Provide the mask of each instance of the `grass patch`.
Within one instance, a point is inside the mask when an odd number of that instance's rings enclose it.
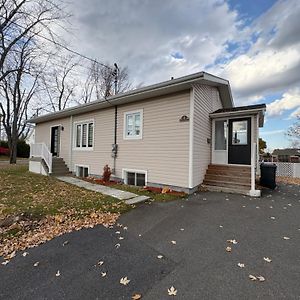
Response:
[[[38,220],[46,216],[53,216],[58,215],[71,214],[73,218],[81,218],[85,217],[93,212],[99,212],[122,213],[131,208],[122,201],[96,192],[90,191],[62,182],[53,177],[38,175],[29,172],[27,166],[11,166],[11,167],[0,169],[0,220],[13,215],[24,215],[29,216],[33,220]],[[13,235],[17,233],[13,231],[5,234]]]
[[[163,202],[171,201],[184,198],[187,196],[185,195],[180,195],[165,193],[158,193],[150,191],[148,191],[144,189],[139,187],[131,186],[123,184],[113,184],[115,185],[111,185],[111,187],[122,190],[134,193],[139,195],[143,195],[147,196],[156,201]]]

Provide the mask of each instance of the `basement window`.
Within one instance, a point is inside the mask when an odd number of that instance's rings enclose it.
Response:
[[[125,184],[137,186],[145,186],[146,184],[146,172],[134,171],[125,171],[125,177],[124,175]]]
[[[76,176],[79,177],[88,177],[89,175],[89,168],[85,166],[76,166]]]

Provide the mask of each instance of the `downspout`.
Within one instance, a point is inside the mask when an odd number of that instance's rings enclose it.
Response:
[[[114,127],[114,145],[113,143],[112,148],[113,166],[113,174],[116,175],[116,162],[118,149],[117,140],[117,124],[118,112],[118,108],[119,107],[115,106]]]
[[[73,159],[72,155],[73,157],[73,117],[71,114],[70,119],[70,140],[69,157],[69,164],[70,170],[73,174],[73,168],[72,164]]]

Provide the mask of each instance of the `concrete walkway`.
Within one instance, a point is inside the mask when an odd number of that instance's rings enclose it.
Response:
[[[138,203],[143,202],[149,199],[149,197],[145,196],[139,196],[136,194],[129,192],[117,189],[102,185],[96,184],[91,183],[80,179],[68,176],[58,176],[56,178],[67,183],[75,185],[79,187],[85,188],[85,189],[101,193],[105,195],[111,196],[120,200],[125,200],[126,205],[127,204],[134,204]]]

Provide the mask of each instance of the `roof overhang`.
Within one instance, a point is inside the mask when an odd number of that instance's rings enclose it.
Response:
[[[113,106],[134,102],[178,92],[191,89],[194,83],[198,83],[217,87],[219,91],[221,100],[224,107],[229,108],[233,106],[233,101],[230,86],[228,81],[205,72],[200,72],[194,74],[170,80],[160,83],[123,93],[108,97],[108,98],[100,101],[96,101],[70,108],[57,112],[33,118],[28,121],[30,123],[40,123],[66,117],[74,115],[78,115],[96,110],[104,109]]]
[[[265,107],[261,108],[245,109],[231,111],[223,112],[215,112],[210,114],[210,117],[213,119],[220,118],[233,117],[237,117],[241,116],[241,117],[254,115],[258,115],[259,119],[259,127],[263,127],[264,123],[264,117],[266,109]],[[247,106],[243,107],[240,108],[247,108]]]

